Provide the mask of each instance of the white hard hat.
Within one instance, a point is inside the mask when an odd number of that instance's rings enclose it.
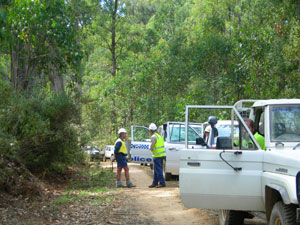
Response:
[[[149,130],[154,130],[152,131],[157,130],[157,126],[153,123],[152,122],[149,126]]]
[[[124,128],[120,128],[118,131],[119,136],[121,133],[127,133],[125,129]]]

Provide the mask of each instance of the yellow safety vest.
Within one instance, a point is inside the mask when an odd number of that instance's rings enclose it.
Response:
[[[254,144],[251,139],[247,140],[246,139],[242,139],[242,146],[241,144],[242,149],[246,150],[247,149],[252,149],[254,145]],[[235,138],[234,143],[235,146],[239,146],[239,135],[237,134],[235,134],[234,137]]]
[[[257,132],[254,135],[254,137],[262,149],[262,150],[266,150],[265,143],[264,144],[265,140],[264,137]],[[247,140],[243,139],[242,142],[242,147],[245,149],[253,149],[254,144],[251,139]],[[237,146],[239,146],[239,141],[238,139],[234,141],[234,144]],[[235,135],[235,138],[238,138],[238,135]]]
[[[154,134],[156,137],[156,145],[155,143],[154,147],[152,151],[152,157],[156,158],[157,157],[162,157],[166,156],[165,152],[164,141],[163,137],[157,133],[154,133]]]
[[[120,138],[119,137],[115,143],[115,147],[117,143],[117,142],[121,142],[122,144],[120,148],[119,153],[128,154],[127,151],[127,149],[124,141]]]

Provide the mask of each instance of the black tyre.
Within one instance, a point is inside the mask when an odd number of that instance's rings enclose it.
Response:
[[[153,163],[150,164],[150,169],[153,170]]]
[[[170,173],[165,173],[164,176],[165,174],[165,179],[166,181],[170,181],[172,178],[172,174]]]
[[[281,201],[280,201],[276,203],[275,204],[273,207],[270,218],[270,222],[269,225],[299,225],[299,223],[296,223],[296,207],[293,205],[286,205]]]
[[[219,210],[218,216],[219,218],[219,224],[222,225],[242,225],[244,224],[245,212],[241,211],[227,210]]]

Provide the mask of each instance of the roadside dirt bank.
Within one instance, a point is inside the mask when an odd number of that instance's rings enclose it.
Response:
[[[119,197],[112,205],[112,210],[107,216],[106,222],[109,224],[149,224],[172,225],[190,225],[194,224],[201,225],[218,225],[218,221],[217,212],[213,210],[195,209],[186,209],[181,202],[179,192],[178,181],[175,180],[167,182],[167,188],[147,188],[152,182],[152,172],[149,167],[141,166],[137,164],[129,163],[131,181],[138,186],[130,189],[126,188],[122,188]],[[267,225],[263,220],[256,218],[251,220],[245,220],[245,225]],[[107,161],[106,166],[112,166]],[[114,171],[116,171],[116,165],[114,165]]]
[[[61,183],[53,182],[45,184],[45,191],[49,194],[43,198],[33,199],[21,197],[15,197],[0,192],[0,224],[11,225],[72,225],[76,224],[83,225],[151,225],[155,224],[160,225],[217,225],[218,221],[217,212],[213,210],[191,209],[186,209],[181,202],[177,180],[167,181],[167,188],[147,188],[152,182],[152,172],[149,167],[129,163],[131,179],[138,187],[132,188],[110,188],[106,191],[100,192],[90,190],[74,189],[77,191],[71,191],[69,183],[73,176]],[[262,220],[256,219],[254,220],[246,220],[245,225],[267,225]],[[104,167],[111,168],[111,162],[102,162],[98,164],[100,171]],[[116,172],[116,167],[115,163],[113,171]],[[84,178],[81,182],[87,182]],[[122,177],[124,180],[124,173]]]

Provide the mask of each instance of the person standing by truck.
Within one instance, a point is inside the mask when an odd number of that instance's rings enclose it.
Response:
[[[116,185],[118,187],[123,187],[121,180],[121,172],[123,168],[125,172],[126,183],[127,187],[131,188],[132,187],[136,187],[130,180],[129,174],[129,170],[126,157],[128,153],[127,150],[124,140],[125,140],[127,133],[125,129],[124,128],[120,128],[118,132],[119,137],[116,142],[115,145],[114,155],[117,162],[117,175],[116,180],[117,178]]]
[[[254,121],[248,118],[243,118],[246,124],[250,130],[253,134],[254,137],[260,146],[262,150],[266,150],[265,142],[265,138],[257,132],[254,132],[255,128],[255,124]]]
[[[166,157],[165,149],[164,144],[164,139],[157,131],[157,126],[153,123],[152,122],[149,126],[149,133],[151,137],[151,141],[150,150],[152,151],[152,155],[154,164],[154,176],[153,181],[151,185],[149,185],[149,188],[153,188],[155,187],[159,188],[164,187],[166,186],[165,181],[163,174],[163,169],[162,167],[163,161]]]

